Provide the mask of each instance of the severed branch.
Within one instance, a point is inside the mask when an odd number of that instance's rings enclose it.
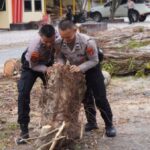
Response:
[[[83,115],[82,113],[81,126],[80,135],[80,139],[84,138],[83,137],[84,128],[84,124],[83,121],[84,123],[83,119]]]
[[[60,129],[58,128],[55,129],[46,134],[42,136],[35,137],[26,139],[22,139],[22,141],[28,142],[28,141],[42,138],[54,133]]]
[[[51,141],[39,147],[37,150],[42,150],[46,147],[50,145],[54,140]],[[61,136],[61,137],[54,139],[57,141],[61,139],[65,138],[65,136]]]
[[[64,121],[63,122],[61,126],[56,134],[56,135],[51,146],[49,150],[53,150],[54,149],[56,145],[58,140],[57,140],[60,135],[64,129],[65,125],[66,125]]]

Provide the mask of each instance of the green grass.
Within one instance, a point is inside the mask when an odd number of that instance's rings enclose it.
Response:
[[[145,63],[145,69],[150,69],[150,62],[146,62],[148,63]]]
[[[127,42],[126,48],[127,47],[130,49],[138,48],[150,45],[150,40],[146,41],[140,41],[140,42],[135,40],[131,40],[131,42],[130,40],[128,44]]]
[[[107,71],[112,75],[113,74],[115,69],[114,70],[114,66],[112,62],[107,62],[109,63],[104,63],[103,65],[103,69]]]
[[[142,70],[138,70],[135,75],[135,77],[141,78],[140,77],[144,78],[145,76],[144,71]]]
[[[4,143],[0,143],[0,150],[5,150],[6,148],[5,144]]]
[[[0,140],[1,140],[5,139],[9,137],[9,132],[3,131],[1,131],[0,136]]]
[[[13,131],[17,129],[19,127],[17,123],[9,123],[7,126],[7,127],[9,130],[13,130]]]
[[[131,74],[135,72],[137,72],[133,75],[136,77],[145,77],[145,69],[150,69],[150,64],[149,62],[142,64],[138,66],[136,63],[136,60],[134,58],[130,58],[125,64],[123,62],[121,66],[119,63],[120,62],[115,62],[115,60],[113,60],[106,62],[103,63],[103,69],[109,72],[112,76],[116,75],[120,75],[124,72],[125,74],[128,73],[130,74],[131,72]]]
[[[81,145],[77,144],[74,146],[74,150],[81,150],[82,149]]]
[[[136,67],[134,61],[135,63],[135,59],[134,58],[130,58],[128,62],[128,71],[131,71]]]
[[[16,129],[17,131],[18,127],[18,124],[14,122],[10,122],[12,123],[8,123],[4,124],[4,128],[0,131],[0,150],[6,150],[6,146],[7,148],[11,143],[10,137],[13,136],[13,135]]]

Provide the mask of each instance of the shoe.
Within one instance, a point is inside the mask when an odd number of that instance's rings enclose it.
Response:
[[[85,126],[85,132],[88,132],[95,129],[98,129],[97,123],[87,123]]]
[[[29,124],[20,124],[20,127],[21,131],[20,136],[16,141],[16,143],[17,145],[22,144],[26,144],[27,142],[23,139],[28,139],[29,138],[28,125]]]
[[[18,145],[23,144],[27,144],[27,142],[25,140],[29,138],[29,133],[22,133],[21,131],[20,137],[16,139],[16,144]]]
[[[115,137],[116,135],[116,130],[114,126],[112,126],[104,128],[106,129],[106,136],[109,137]]]

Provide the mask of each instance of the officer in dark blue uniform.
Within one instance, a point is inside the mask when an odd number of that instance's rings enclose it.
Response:
[[[85,127],[85,131],[90,131],[98,128],[96,120],[96,112],[94,102],[95,99],[95,103],[100,112],[105,124],[106,134],[108,137],[112,137],[116,136],[116,130],[114,126],[113,125],[113,117],[111,109],[106,95],[106,91],[104,83],[104,78],[102,73],[100,69],[100,66],[98,54],[98,50],[97,46],[95,42],[92,38],[87,35],[81,33],[77,33],[76,30],[75,26],[71,21],[67,20],[62,20],[59,25],[59,30],[61,37],[61,39],[56,40],[57,50],[57,65],[65,64],[68,60],[71,66],[70,68],[71,72],[81,72],[85,74],[86,83],[87,87],[87,91],[83,102],[86,114],[87,119],[87,123]]]
[[[55,30],[53,26],[49,25],[43,25],[39,31],[39,35],[32,41],[26,51],[23,53],[22,58],[22,70],[21,77],[18,83],[18,93],[19,91],[18,100],[18,122],[20,126],[21,131],[20,136],[17,140],[17,144],[22,144],[26,143],[21,139],[27,139],[29,136],[28,125],[30,121],[30,115],[29,117],[30,107],[30,93],[33,86],[37,78],[40,77],[42,80],[45,87],[46,87],[47,79],[46,80],[47,73],[51,72],[50,71],[50,67],[54,62],[54,50],[53,46],[55,41]]]

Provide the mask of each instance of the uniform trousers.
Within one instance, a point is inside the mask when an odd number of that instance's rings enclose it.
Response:
[[[95,103],[96,105],[96,106],[100,112],[103,119],[105,123],[105,126],[112,126],[112,113],[108,100],[106,96],[106,90],[104,82],[104,78],[100,68],[100,67],[99,63],[96,67],[94,67],[86,72],[85,74],[87,89],[86,93],[85,98],[83,101],[85,111],[88,123],[96,123],[96,114]]]

